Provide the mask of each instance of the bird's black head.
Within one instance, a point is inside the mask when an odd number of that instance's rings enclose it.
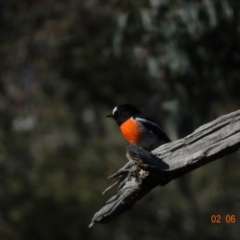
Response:
[[[108,115],[105,117],[110,117],[114,119],[118,124],[119,125],[120,125],[128,119],[133,116],[137,114],[141,114],[141,112],[130,104],[127,103],[116,106],[113,110],[112,112],[113,113]]]

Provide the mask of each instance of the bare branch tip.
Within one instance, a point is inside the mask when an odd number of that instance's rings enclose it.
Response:
[[[92,221],[88,227],[90,228],[94,226],[96,224],[93,222]]]

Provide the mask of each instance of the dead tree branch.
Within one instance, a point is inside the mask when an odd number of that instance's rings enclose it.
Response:
[[[97,223],[107,223],[120,214],[129,209],[133,206],[135,202],[139,200],[151,190],[158,185],[164,186],[172,180],[181,176],[203,165],[220,158],[223,156],[235,151],[240,147],[240,109],[238,111],[222,116],[215,120],[198,128],[191,134],[182,139],[163,145],[154,150],[150,153],[137,146],[131,145],[127,147],[127,157],[129,161],[125,166],[116,173],[110,177],[119,184],[118,191],[112,198],[107,201],[105,206],[96,213],[93,218],[90,227]]]

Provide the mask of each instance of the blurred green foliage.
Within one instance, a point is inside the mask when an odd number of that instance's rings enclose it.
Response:
[[[47,0],[21,1],[11,0],[0,3],[0,180],[0,239],[33,239],[37,240],[60,239],[114,239],[118,240],[137,239],[141,240],[172,239],[239,239],[240,203],[240,174],[239,152],[203,167],[169,184],[165,187],[156,189],[134,206],[132,210],[122,215],[116,220],[104,226],[97,226],[89,230],[88,226],[94,213],[101,207],[110,195],[102,197],[101,192],[110,184],[106,178],[125,163],[125,142],[114,123],[104,117],[115,105],[125,102],[130,102],[160,123],[172,139],[180,138],[190,133],[197,127],[223,114],[239,109],[240,103],[240,30],[240,7],[238,2],[233,0],[192,0],[176,1],[154,0],[145,1],[91,0],[87,1],[73,0],[65,1]],[[236,224],[227,224],[224,217],[229,214],[236,214]],[[210,220],[212,214],[222,215],[221,224],[212,224]]]

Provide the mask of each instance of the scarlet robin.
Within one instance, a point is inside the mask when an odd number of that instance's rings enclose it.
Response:
[[[126,103],[115,107],[111,113],[105,117],[110,117],[114,119],[118,124],[123,135],[129,143],[137,145],[149,151],[150,151],[159,146],[166,143],[171,142],[171,141],[161,127],[151,119],[145,116],[143,113],[130,104]]]

